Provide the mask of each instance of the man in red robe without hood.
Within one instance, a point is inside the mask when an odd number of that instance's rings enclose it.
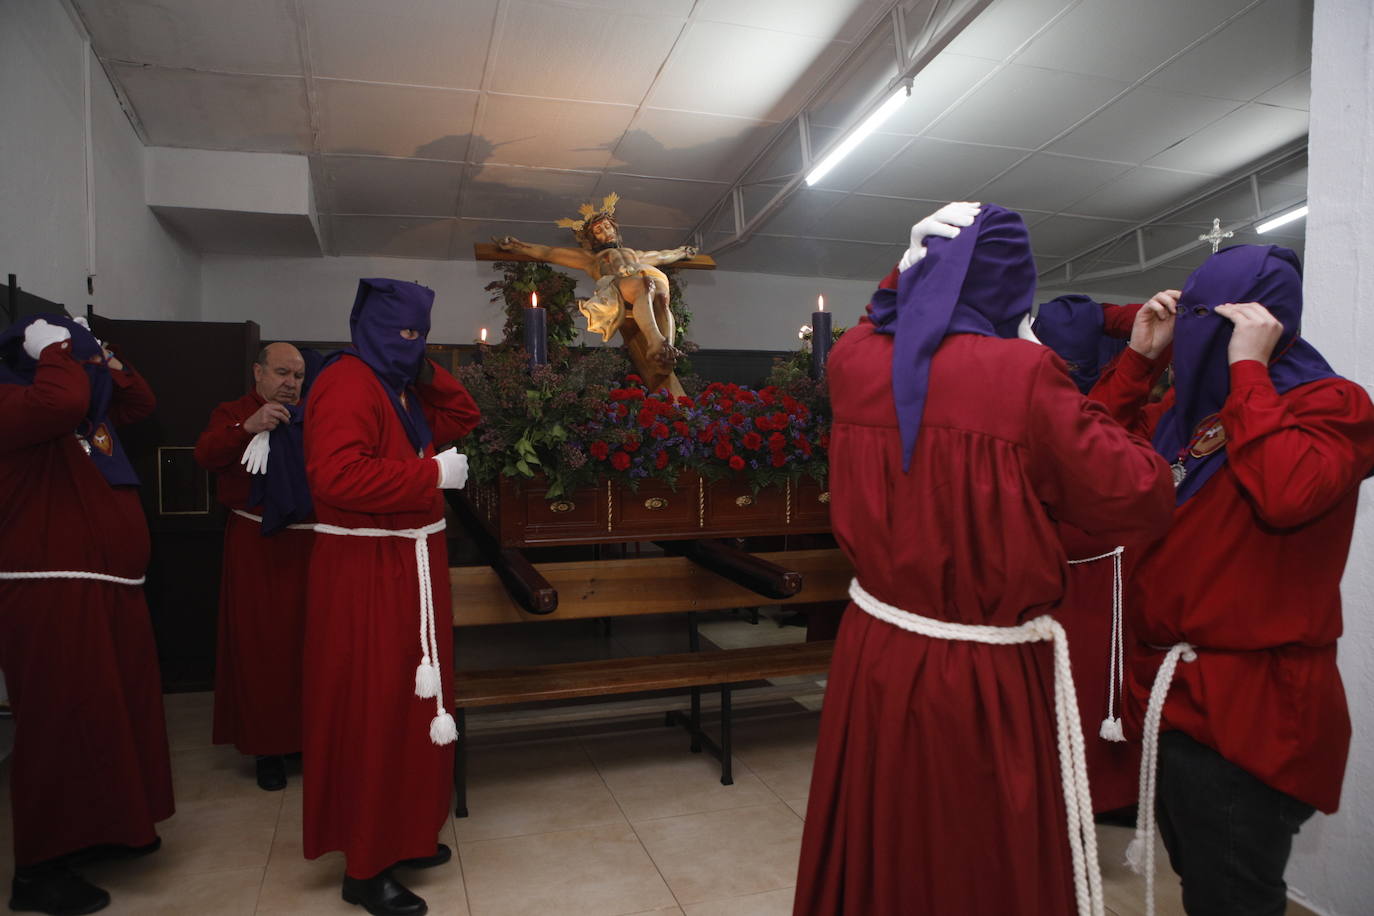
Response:
[[[1057,914],[1102,912],[1092,815],[1063,632],[1048,614],[1064,594],[1066,556],[1054,529],[1061,520],[1112,542],[1158,537],[1170,521],[1171,489],[1166,465],[1146,442],[1129,434],[1077,390],[1059,357],[1047,348],[1013,338],[1032,304],[1036,275],[1025,225],[1018,214],[995,206],[953,204],[914,227],[913,249],[876,292],[867,316],[836,344],[828,365],[834,420],[829,458],[833,531],[857,572],[830,670],[808,805],[795,902],[796,914]]]
[[[0,659],[15,716],[15,747],[10,773],[16,866],[10,908],[47,913],[90,913],[109,905],[110,895],[73,872],[71,866],[101,858],[139,856],[161,845],[154,824],[173,815],[174,804],[160,678],[149,613],[141,587],[149,559],[149,534],[137,492],[138,480],[119,441],[116,427],[151,415],[156,401],[145,380],[102,346],[83,325],[63,316],[47,315],[19,322],[0,335]]]
[[[246,465],[278,426],[292,424],[305,384],[305,360],[289,342],[264,346],[253,363],[254,388],[241,398],[218,405],[197,442],[195,456],[199,464],[216,475],[216,497],[227,509],[218,627],[213,738],[216,744],[234,744],[241,753],[255,755],[257,785],[268,791],[284,789],[287,783],[283,756],[301,751],[301,689],[307,572],[314,536],[309,530],[281,525],[275,530],[264,530],[263,507],[250,501],[252,475]],[[263,477],[268,471],[266,459],[257,469]]]
[[[424,356],[434,292],[417,284],[385,279],[362,279],[350,319],[353,345],[324,368],[309,394],[305,424],[306,466],[318,522],[308,587],[304,689],[304,854],[310,859],[336,849],[346,853],[343,898],[376,914],[423,914],[427,904],[402,885],[391,869],[441,866],[452,854],[436,837],[448,818],[455,733],[445,677],[452,669],[451,609],[442,488],[462,487],[467,477],[466,457],[451,448],[436,456],[435,445],[465,436],[480,420],[476,404],[457,380]]]

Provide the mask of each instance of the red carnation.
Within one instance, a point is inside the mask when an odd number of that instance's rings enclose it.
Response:
[[[776,399],[774,386],[763,389],[759,392],[759,400],[765,405],[771,405],[775,403]]]
[[[717,405],[721,412],[727,412],[732,410],[734,406],[734,401],[727,397],[728,398],[723,398],[718,401]]]
[[[778,451],[771,454],[771,462],[773,467],[781,467],[786,464],[787,460],[785,453]]]
[[[629,389],[626,394],[627,399],[636,400],[645,400],[645,392],[640,389]]]
[[[759,416],[754,418],[754,425],[760,430],[768,430],[770,427],[770,422],[766,416]]]
[[[687,407],[695,406],[692,398],[687,396],[679,396],[677,399],[677,403],[682,406]]]
[[[734,455],[729,458],[729,465],[732,470],[739,471],[745,467],[745,462],[743,458],[738,455]]]
[[[589,450],[594,457],[599,460],[605,460],[609,453],[609,447],[607,443],[603,441],[597,440],[590,443]]]
[[[623,402],[617,405],[617,415],[621,418],[625,418],[628,414],[629,410],[627,405]]]
[[[626,381],[629,382],[643,384],[643,379],[637,374],[631,373],[626,376]]]
[[[666,425],[662,423],[654,423],[650,430],[653,437],[660,440],[665,439],[670,435],[670,431]]]
[[[673,430],[680,436],[685,436],[689,435],[690,430],[687,424],[683,421],[673,421]]]
[[[734,452],[733,445],[723,437],[716,443],[714,451],[716,457],[723,460],[729,458]]]
[[[729,423],[734,426],[738,426],[742,425],[746,422],[746,418],[740,413],[737,412],[730,415],[729,419]]]
[[[757,450],[763,445],[763,441],[762,437],[759,433],[751,431],[745,434],[742,440],[744,447],[753,450]]]
[[[757,396],[752,392],[746,390],[738,392],[737,399],[740,403],[752,403],[757,400]]]
[[[637,423],[642,428],[647,428],[655,424],[655,413],[647,407],[639,411],[637,417]]]
[[[660,470],[666,467],[669,461],[669,454],[665,451],[661,450],[657,452],[655,459],[655,467]]]
[[[633,438],[623,443],[621,447],[628,452],[633,452],[638,450],[641,444],[640,440],[637,438]]]
[[[785,428],[788,422],[787,414],[782,412],[775,412],[772,417],[773,428],[780,430]]]
[[[786,447],[786,438],[779,432],[773,432],[768,439],[768,443],[771,450],[780,450]]]
[[[618,451],[612,456],[611,463],[614,468],[622,471],[628,468],[631,462],[631,456],[627,453],[623,451]]]

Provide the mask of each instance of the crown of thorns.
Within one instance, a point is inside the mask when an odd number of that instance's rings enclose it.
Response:
[[[579,208],[580,219],[561,218],[555,222],[558,227],[572,229],[575,235],[580,239],[588,238],[587,231],[591,225],[597,222],[609,219],[614,223],[614,211],[619,199],[618,195],[614,192],[604,197],[599,209],[590,203],[584,203]]]

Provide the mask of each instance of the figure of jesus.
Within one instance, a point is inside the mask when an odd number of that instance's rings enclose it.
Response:
[[[605,341],[620,331],[633,363],[651,392],[663,387],[679,397],[685,393],[673,370],[680,353],[674,345],[675,327],[669,304],[670,286],[667,276],[657,267],[692,257],[698,250],[690,245],[668,250],[635,250],[624,245],[613,213],[619,196],[612,194],[604,198],[600,211],[585,203],[580,209],[582,220],[561,219],[557,224],[573,230],[581,248],[556,247],[530,244],[508,236],[494,239],[498,248],[588,273],[597,283],[592,297],[579,302],[579,309],[587,319],[589,331],[600,333]]]

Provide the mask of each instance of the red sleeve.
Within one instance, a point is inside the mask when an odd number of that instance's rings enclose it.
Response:
[[[239,402],[226,402],[218,406],[212,413],[209,423],[198,438],[195,449],[195,460],[207,471],[221,473],[232,468],[239,463],[253,434],[243,429],[242,420],[232,408]]]
[[[1151,436],[1160,417],[1174,401],[1172,390],[1159,402],[1152,404],[1148,401],[1151,390],[1168,365],[1172,349],[1152,361],[1129,347],[1104,369],[1098,381],[1088,393],[1088,398],[1102,405],[1114,419],[1132,433],[1147,438]]]
[[[1110,337],[1129,340],[1136,315],[1143,305],[1142,303],[1119,305],[1104,303],[1102,307],[1104,320],[1104,333]]]
[[[888,275],[881,280],[878,287],[880,289],[889,289],[894,290],[898,288],[900,272],[899,266],[894,266]]]
[[[1168,465],[1145,440],[1126,432],[1100,405],[1083,397],[1067,374],[1059,358],[1046,349],[1029,390],[1030,474],[1035,493],[1059,521],[1071,524],[1089,534],[1118,543],[1143,543],[1162,535],[1170,525],[1175,503],[1175,493]]]
[[[1330,510],[1374,468],[1374,406],[1362,387],[1343,379],[1327,379],[1303,385],[1282,396],[1276,393],[1265,364],[1246,359],[1231,365],[1231,391],[1220,415],[1227,438],[1228,463],[1262,520],[1276,527],[1287,528],[1301,525]]]
[[[431,361],[435,372],[429,384],[419,384],[415,386],[433,435],[433,441],[436,445],[451,442],[468,434],[480,422],[480,412],[474,400],[461,383],[446,370]]]
[[[346,511],[377,514],[429,511],[439,479],[439,465],[433,460],[385,458],[377,455],[383,427],[393,416],[392,404],[381,395],[375,384],[370,390],[358,378],[350,378],[342,364],[321,374],[310,393],[305,424],[307,472],[312,494],[322,502]]]
[[[88,410],[90,398],[89,381],[82,365],[71,357],[69,340],[48,345],[41,353],[32,384],[22,385],[0,384],[0,453],[15,451],[72,433]]]
[[[156,406],[156,397],[144,378],[120,357],[123,369],[109,370],[115,385],[108,414],[111,421],[118,427],[144,419],[152,414]]]

